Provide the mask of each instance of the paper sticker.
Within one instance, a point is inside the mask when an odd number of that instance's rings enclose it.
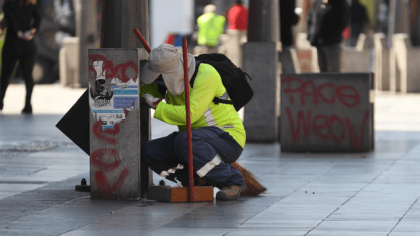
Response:
[[[93,113],[96,114],[97,119],[101,119],[103,128],[106,129],[111,128],[118,123],[125,119],[124,107],[128,110],[132,110],[132,105],[138,108],[139,92],[139,87],[135,81],[131,78],[126,82],[124,82],[115,76],[108,85],[105,79],[106,70],[103,70],[103,61],[93,61],[93,67],[96,73],[95,84],[94,89],[91,84],[89,84],[90,98],[90,106]]]

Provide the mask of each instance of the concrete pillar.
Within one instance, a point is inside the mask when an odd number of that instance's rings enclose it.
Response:
[[[278,0],[251,0],[249,4],[248,21],[248,42],[280,42],[279,35],[280,30],[279,19],[279,6]]]
[[[279,13],[278,0],[251,0],[249,4],[248,33],[248,41],[243,47],[243,68],[254,80],[250,82],[254,92],[254,98],[245,106],[244,113],[244,126],[247,131],[247,142],[261,142],[270,143],[278,141],[278,122],[280,103],[280,66],[278,56],[280,50],[279,33]]]
[[[88,80],[86,76],[88,72],[87,62],[88,58],[87,53],[89,48],[97,48],[97,45],[95,45],[95,40],[97,37],[97,27],[96,6],[95,1],[88,1],[76,0],[76,35],[79,39],[79,63],[77,67],[75,72],[76,76],[76,80],[72,86],[75,87],[88,87]]]

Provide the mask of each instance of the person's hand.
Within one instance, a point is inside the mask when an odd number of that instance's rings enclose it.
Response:
[[[144,94],[146,95],[143,95],[144,100],[145,98],[145,103],[149,108],[156,109],[156,108],[160,101],[161,103],[162,98],[157,98],[149,94]]]
[[[23,33],[21,33],[23,32],[19,30],[17,33],[17,37],[20,38],[21,38]]]
[[[37,31],[37,29],[36,28],[32,28],[31,30],[31,34],[34,35]]]

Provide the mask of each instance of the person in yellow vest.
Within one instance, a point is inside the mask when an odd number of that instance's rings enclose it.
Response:
[[[215,5],[210,4],[204,7],[204,14],[200,16],[197,20],[197,22],[199,29],[197,43],[202,46],[213,47],[217,46],[220,37],[223,33],[225,21],[225,17],[216,14],[217,9]]]
[[[230,164],[236,161],[240,156],[245,146],[246,134],[242,121],[232,104],[213,103],[215,97],[221,98],[229,96],[223,84],[220,75],[214,67],[208,64],[199,62],[193,55],[188,54],[189,80],[196,74],[195,79],[189,89],[190,96],[193,160],[194,182],[201,186],[204,179],[206,185],[215,186],[221,190],[216,194],[216,200],[235,200],[239,198],[241,193],[247,189],[242,174]],[[143,97],[147,106],[155,110],[154,118],[171,125],[177,125],[180,130],[167,136],[145,142],[141,147],[142,158],[154,172],[167,179],[174,182],[179,182],[184,186],[188,186],[189,182],[188,175],[188,150],[186,124],[183,60],[183,55],[175,46],[167,44],[163,44],[151,51],[146,65],[142,68],[140,77],[142,82],[140,93]]]

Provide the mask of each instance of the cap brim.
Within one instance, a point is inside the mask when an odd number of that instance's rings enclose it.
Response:
[[[140,73],[140,78],[141,82],[145,84],[149,84],[156,80],[159,77],[160,73],[155,72],[151,71],[148,67],[148,63],[146,63],[144,67],[142,69]]]

